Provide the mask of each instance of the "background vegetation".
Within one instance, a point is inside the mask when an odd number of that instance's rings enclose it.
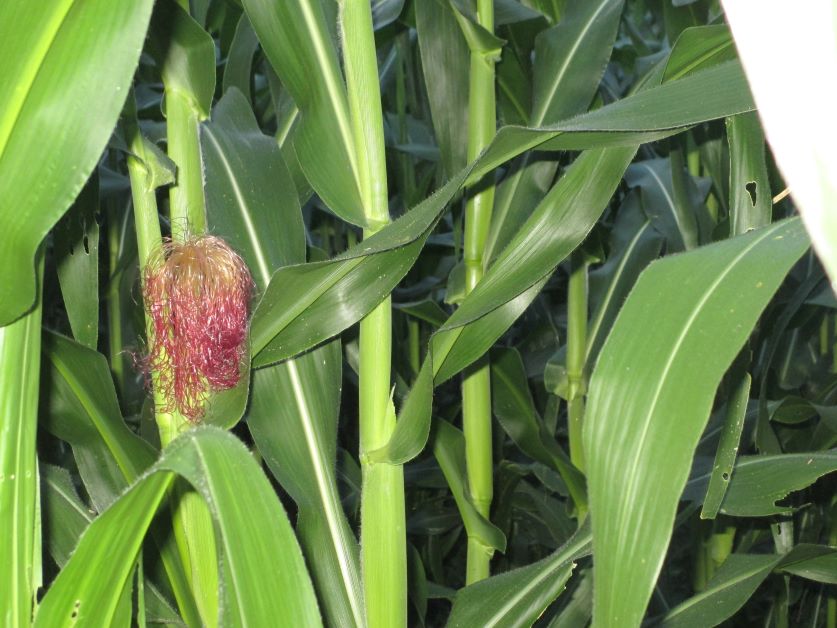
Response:
[[[550,626],[837,626],[837,507],[832,472],[837,470],[837,325],[833,287],[808,239],[835,278],[834,158],[837,130],[820,77],[837,68],[833,5],[788,10],[695,0],[137,0],[8,0],[0,4],[0,516],[0,615],[3,625]],[[199,426],[169,411],[134,363],[148,348],[140,272],[165,236],[177,241],[205,232],[223,237],[247,261],[255,283],[248,354],[238,386],[210,396]]]

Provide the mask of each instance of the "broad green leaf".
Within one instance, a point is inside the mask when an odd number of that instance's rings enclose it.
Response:
[[[264,290],[272,273],[281,266],[305,259],[305,243],[301,212],[292,180],[275,140],[261,133],[249,104],[238,89],[230,88],[214,108],[211,121],[201,126],[201,145],[206,176],[205,190],[209,225],[213,231],[222,234],[232,247],[244,256],[258,289]]]
[[[481,515],[474,505],[467,491],[467,478],[465,464],[465,442],[463,432],[444,420],[438,419],[434,423],[434,431],[432,447],[435,458],[443,472],[460,513],[469,539],[474,539],[482,545],[487,553],[491,554],[494,550],[505,551],[506,539],[502,531]]]
[[[337,422],[340,406],[341,354],[339,341],[332,342],[296,358],[255,372],[247,421],[259,451],[273,473],[297,504],[299,511],[296,529],[314,580],[324,612],[334,626],[363,626],[365,622],[360,576],[358,543],[343,512],[336,479]]]
[[[549,623],[548,628],[575,628],[588,625],[590,621],[592,612],[592,580],[591,571],[589,567],[581,572],[576,580],[577,584],[569,600],[558,615]]]
[[[798,220],[788,220],[740,237],[655,262],[643,273],[621,311],[602,350],[592,376],[583,440],[586,459],[595,556],[594,622],[606,625],[639,626],[660,570],[671,534],[679,496],[685,486],[697,442],[707,422],[718,383],[754,326],[760,314],[786,274],[809,245]]]
[[[777,5],[759,6],[726,1],[722,4],[757,103],[760,117],[778,165],[789,186],[816,251],[824,265],[834,286],[837,281],[837,214],[833,210],[837,200],[837,182],[833,174],[837,169],[834,147],[837,137],[837,121],[832,113],[830,84],[819,79],[837,72],[837,30],[833,5],[827,2],[807,4],[799,10],[790,12]],[[807,104],[803,111],[796,96],[805,92]],[[782,89],[776,90],[776,76],[783,76]],[[772,45],[782,36],[783,47]]]
[[[837,550],[832,547],[826,548],[829,552],[798,563],[782,566],[783,571],[795,575],[817,582],[827,583],[832,585],[837,584]]]
[[[613,45],[623,5],[623,0],[598,0],[593,2],[570,3],[559,24],[539,33],[536,39],[533,69],[533,100],[528,125],[539,127],[563,120],[586,110],[598,87]],[[511,168],[511,173],[499,187],[484,255],[487,262],[503,249],[534,208],[557,170],[557,162],[538,161],[532,153],[526,153]]]
[[[30,624],[37,589],[41,582],[40,545],[41,532],[37,514],[38,486],[39,476],[36,446],[41,358],[41,330],[42,308],[39,302],[33,310],[13,323],[0,328],[0,435],[0,525],[8,536],[0,546],[0,614],[4,624],[12,626],[26,626]],[[43,276],[43,261],[39,260],[39,282]]]
[[[562,147],[584,148],[591,144],[620,147],[611,151],[593,151],[576,169],[587,174],[596,160],[611,163],[606,170],[615,170],[613,163],[623,160],[639,143],[704,120],[752,109],[739,67],[734,64],[724,64],[623,100],[547,129],[504,128],[481,158],[461,171],[434,194],[405,215],[345,253],[329,261],[282,268],[276,272],[254,315],[251,331],[254,366],[261,367],[294,355],[342,331],[359,320],[389,293],[412,266],[427,236],[447,204],[464,183],[480,179],[488,171],[522,152],[553,138],[575,138],[582,141]],[[478,311],[482,314],[508,300],[507,295],[497,295],[518,273],[515,269],[501,268],[485,288],[481,282],[480,294],[494,292],[488,297],[473,297],[484,305],[457,311],[456,324],[463,324]],[[544,234],[526,233],[527,225],[540,224],[554,201],[551,196],[520,230],[517,246],[526,238],[539,239]],[[566,190],[559,183],[560,195],[584,193],[602,196],[594,187],[586,186],[579,176]],[[651,110],[662,119],[664,129],[648,127]],[[703,107],[688,107],[682,103],[696,98],[699,92]],[[502,259],[518,257],[521,250],[508,248]],[[546,259],[533,260],[533,265],[542,268]],[[637,122],[641,126],[631,131],[630,122]],[[673,103],[680,103],[670,111],[665,108]],[[564,241],[550,246],[564,248]]]
[[[726,125],[730,154],[730,233],[735,235],[769,224],[772,218],[772,197],[765,158],[764,135],[757,114],[753,112],[727,118]]]
[[[250,101],[251,74],[254,57],[259,45],[257,37],[246,14],[242,14],[237,25],[228,55],[223,74],[223,90],[225,94],[230,88],[235,87]]]
[[[364,625],[363,602],[360,586],[357,543],[343,513],[335,477],[337,428],[341,383],[341,355],[337,341],[295,358],[253,373],[252,392],[246,419],[259,451],[277,479],[296,502],[299,509],[297,529],[326,616],[336,626]],[[251,269],[258,291],[265,289],[275,268],[305,260],[305,234],[297,195],[276,142],[260,132],[248,103],[237,89],[231,88],[214,109],[212,122],[203,126],[202,135],[207,181],[208,220],[213,232],[221,234],[240,252]]]
[[[55,246],[57,271],[63,298],[73,335],[79,342],[92,349],[96,349],[98,340],[99,320],[99,225],[97,221],[99,202],[99,191],[98,180],[94,175],[77,198],[76,202],[58,224],[55,233]]]
[[[724,421],[713,467],[700,517],[706,519],[714,519],[724,499],[734,468],[746,414],[751,384],[751,376],[744,372],[736,382],[733,393],[729,399]]]
[[[454,16],[454,11],[447,0],[431,0],[415,4],[417,35],[435,139],[440,151],[445,175],[450,179],[467,164],[468,94],[470,56],[468,46]]]
[[[22,2],[3,2],[0,8],[0,223],[5,245],[0,250],[0,268],[4,269],[0,284],[0,326],[15,320],[34,304],[36,289],[34,256],[40,242],[69,206],[93,170],[117,120],[138,61],[152,9],[152,0],[123,3],[109,0],[55,0],[33,4]]]
[[[365,226],[366,222],[360,194],[359,172],[344,80],[340,70],[337,53],[329,33],[323,8],[319,1],[295,0],[277,3],[270,0],[243,0],[243,5],[269,61],[300,110],[300,118],[293,130],[293,146],[303,171],[316,192],[338,216],[356,225]]]
[[[36,626],[110,625],[122,586],[130,574],[148,527],[176,475],[180,475],[194,486],[206,502],[212,516],[221,553],[218,570],[221,575],[219,622],[225,626],[272,625],[321,626],[316,601],[303,559],[287,517],[271,486],[248,451],[232,436],[213,427],[200,427],[183,434],[170,444],[155,465],[89,527],[69,561],[46,594],[36,615]]]
[[[611,233],[610,254],[605,263],[589,273],[589,298],[592,315],[588,324],[586,364],[593,365],[621,306],[642,271],[648,264],[659,256],[663,240],[642,211],[638,194],[634,192],[628,194],[620,207]]]
[[[583,153],[544,199],[480,282],[443,326],[431,338],[429,354],[407,399],[390,444],[370,454],[375,460],[380,456],[391,462],[403,462],[415,456],[423,449],[430,426],[433,386],[442,383],[482,356],[515,321],[535,298],[556,266],[581,243],[600,216],[637,147],[592,150]],[[573,498],[583,501],[583,490],[568,468],[567,483],[573,486]]]
[[[41,466],[41,492],[43,499],[43,520],[45,545],[58,566],[63,567],[69,559],[82,534],[94,519],[95,512],[88,509],[78,496],[69,474],[65,469],[46,464]],[[149,580],[144,583],[147,619],[151,622],[162,622],[181,623],[182,621],[166,599]],[[130,597],[121,603],[127,603],[128,622],[131,614]],[[125,590],[130,594],[130,587]]]
[[[837,554],[832,548],[800,544],[788,553],[783,555],[731,554],[707,584],[706,589],[672,609],[665,616],[660,625],[666,628],[703,628],[715,626],[731,616],[743,606],[769,574],[777,568],[792,573],[805,572],[806,569],[816,569],[823,559],[832,560]]]
[[[560,595],[575,568],[579,558],[589,555],[591,538],[589,526],[583,526],[560,548],[548,557],[530,565],[495,576],[464,588],[458,592],[447,624],[449,628],[459,627],[468,628],[475,626],[497,628],[525,627],[533,625],[552,601]]]
[[[794,453],[766,456],[746,456],[739,458],[735,465],[726,493],[720,507],[720,512],[728,515],[745,517],[758,517],[793,512],[793,507],[777,505],[778,501],[784,498],[792,492],[803,489],[817,481],[821,477],[837,470],[837,450],[833,449],[824,452]],[[687,496],[701,496],[709,479],[708,474],[692,478],[687,485]]]
[[[558,264],[582,242],[603,212],[636,151],[636,146],[607,149],[595,149],[583,152],[544,198],[508,245],[489,268],[482,280],[441,328],[442,333],[475,320],[521,293],[552,272]]]

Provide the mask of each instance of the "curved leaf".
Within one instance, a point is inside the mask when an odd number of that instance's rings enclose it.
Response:
[[[3,2],[0,6],[0,133],[0,230],[4,235],[4,246],[0,248],[0,268],[4,269],[0,285],[0,325],[7,324],[25,312],[35,301],[35,252],[43,237],[64,213],[93,170],[117,120],[138,61],[153,5],[152,0],[122,3],[109,0],[57,0],[33,4],[22,2]]]
[[[799,220],[788,220],[743,236],[655,262],[643,273],[619,315],[593,372],[583,438],[587,467],[595,556],[594,621],[606,625],[638,626],[660,570],[671,534],[679,496],[685,486],[695,448],[707,422],[718,383],[787,272],[809,246]]]
[[[338,62],[338,55],[329,33],[323,9],[319,1],[295,0],[276,2],[269,0],[243,0],[243,5],[269,61],[299,108],[301,117],[293,132],[293,145],[307,179],[326,204],[345,221],[361,226],[367,226],[360,194],[360,181],[345,84]]]
[[[226,626],[267,625],[320,626],[321,622],[310,580],[288,519],[271,486],[248,451],[232,436],[216,428],[200,426],[180,436],[166,448],[158,462],[88,528],[72,556],[44,597],[36,617],[35,626],[110,625],[122,587],[132,570],[144,536],[158,507],[163,501],[176,475],[182,476],[194,486],[206,502],[213,519],[221,555],[219,561],[220,624]]]
[[[564,545],[548,557],[533,564],[498,575],[461,589],[457,594],[447,626],[451,628],[468,628],[475,626],[490,628],[506,628],[530,626],[539,618],[550,603],[560,595],[575,568],[577,559],[590,554],[590,526],[584,526],[577,531]]]
[[[725,64],[642,93],[547,129],[504,128],[485,153],[418,206],[365,241],[332,260],[283,268],[276,272],[254,314],[251,332],[254,366],[261,367],[297,354],[339,333],[361,319],[390,292],[412,266],[427,236],[447,204],[465,183],[478,179],[491,169],[526,150],[553,138],[576,138],[575,149],[591,144],[623,146],[610,152],[596,150],[577,167],[586,171],[596,159],[620,161],[641,142],[659,138],[659,131],[642,124],[640,129],[624,133],[614,132],[620,127],[631,127],[625,120],[649,119],[648,110],[656,111],[666,125],[675,121],[664,107],[673,102],[680,103],[673,114],[682,116],[675,126],[681,128],[717,115],[723,116],[752,108],[749,95],[740,88],[745,84],[738,65]],[[486,311],[508,300],[507,296],[493,294],[478,308],[468,307],[457,319],[461,325],[478,310]],[[498,272],[500,283],[480,292],[495,291],[507,283],[509,269]],[[700,91],[703,107],[684,107],[681,102],[694,97]],[[576,179],[572,193],[596,193]],[[553,199],[549,199],[535,220],[542,220]],[[661,100],[656,100],[657,89],[668,89]],[[594,127],[608,127],[607,131],[587,132]],[[525,227],[520,230],[521,238],[527,237]],[[648,94],[651,99],[633,100]]]

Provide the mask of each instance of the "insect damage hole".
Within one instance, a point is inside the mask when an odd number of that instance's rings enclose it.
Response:
[[[745,188],[750,198],[752,206],[755,207],[757,199],[757,185],[755,181],[751,181],[745,184]]]

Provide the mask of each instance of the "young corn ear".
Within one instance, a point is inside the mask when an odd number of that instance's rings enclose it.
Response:
[[[144,362],[145,372],[151,375],[159,396],[165,400],[165,407],[156,409],[163,412],[177,411],[191,422],[198,422],[202,417],[209,394],[234,387],[239,380],[246,347],[249,306],[253,288],[252,276],[242,258],[217,236],[202,235],[179,242],[168,240],[149,258],[143,273],[143,293],[146,315],[151,322],[148,342],[149,350]]]

